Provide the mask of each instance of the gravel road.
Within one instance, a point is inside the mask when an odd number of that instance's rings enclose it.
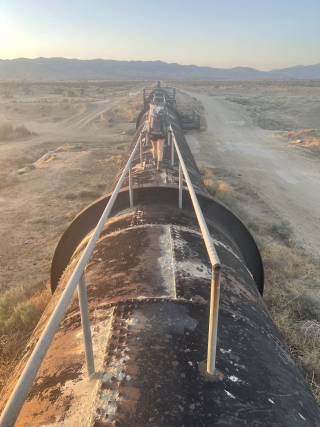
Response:
[[[207,166],[223,167],[241,174],[241,180],[249,182],[260,196],[271,207],[284,219],[289,219],[293,227],[296,239],[307,251],[319,256],[320,252],[320,159],[312,157],[312,153],[308,152],[283,138],[276,137],[272,131],[264,130],[253,124],[252,120],[246,111],[240,106],[218,97],[184,91],[184,93],[195,97],[200,100],[205,108],[205,114],[208,125],[207,131],[197,135],[190,135],[189,139],[197,161]]]

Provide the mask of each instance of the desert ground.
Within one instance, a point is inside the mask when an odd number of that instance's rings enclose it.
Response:
[[[0,93],[10,92],[10,98],[0,98],[0,122],[12,123],[14,127],[23,124],[33,134],[21,138],[13,134],[8,140],[0,141],[0,227],[2,238],[0,249],[0,267],[1,271],[0,290],[4,291],[12,286],[19,287],[31,292],[44,286],[48,282],[50,263],[54,249],[61,234],[68,224],[82,208],[108,190],[117,169],[120,157],[130,141],[135,130],[135,119],[141,108],[141,97],[131,92],[131,86],[137,85],[124,82],[104,84],[83,84],[52,82],[44,84],[40,82],[13,82],[0,85]],[[16,174],[17,170],[36,161],[50,150],[57,150],[49,159],[42,162],[35,168],[22,175]]]
[[[142,88],[151,83],[139,81],[24,81],[0,82],[0,155],[0,231],[2,237],[0,247],[0,328],[0,366],[4,373],[0,379],[0,386],[12,369],[12,363],[18,356],[31,330],[7,322],[6,317],[10,317],[19,325],[26,324],[26,320],[19,320],[25,313],[24,301],[33,298],[41,313],[49,297],[49,273],[52,256],[60,237],[70,222],[83,208],[108,190],[118,168],[122,155],[131,141],[137,116],[142,108]],[[298,292],[318,292],[320,281],[315,272],[319,268],[320,239],[320,81],[284,81],[265,82],[199,82],[187,81],[163,82],[177,87],[178,109],[188,107],[197,109],[201,114],[201,130],[185,134],[198,164],[213,172],[214,179],[229,185],[238,203],[245,208],[250,218],[249,228],[254,232],[261,227],[256,240],[266,253],[277,238],[271,231],[273,225],[287,219],[292,233],[276,257],[291,259],[293,268],[277,263],[278,271],[297,270],[292,278],[289,271],[282,283]],[[302,348],[292,336],[282,324],[291,322],[292,317],[276,318],[282,307],[267,306],[275,316],[277,323],[297,361],[303,361],[303,369],[320,402],[320,385],[319,349],[312,349],[312,358],[307,358],[306,352],[311,352],[310,347]],[[274,266],[265,256],[267,285],[273,282],[282,286],[271,272]],[[275,294],[268,300],[283,301],[289,309],[287,294]],[[51,157],[34,165],[47,151],[52,151]],[[29,318],[38,319],[39,313],[33,316],[31,311]],[[13,293],[1,299],[8,290]],[[26,169],[22,175],[17,172],[22,168]],[[295,292],[291,299],[298,301]],[[300,254],[286,252],[292,249]],[[22,346],[17,345],[17,335]]]
[[[134,121],[142,105],[140,91],[144,82],[61,82],[24,81],[20,82],[0,82],[0,122],[8,122],[16,126],[23,124],[33,134],[0,142],[0,227],[3,243],[0,247],[0,291],[12,286],[30,289],[40,287],[47,281],[51,257],[58,238],[69,222],[82,207],[107,190],[114,176],[119,158],[130,141],[134,130]],[[320,179],[319,154],[287,137],[290,130],[293,135],[304,129],[320,129],[320,87],[301,81],[301,85],[287,82],[262,83],[256,82],[182,82],[172,82],[182,90],[178,94],[178,107],[196,107],[199,100],[206,125],[203,131],[186,134],[198,163],[214,169],[225,177],[233,178],[232,184],[255,195],[246,206],[251,214],[268,218],[272,215],[276,218],[290,220],[297,240],[306,251],[320,257]],[[14,174],[7,180],[8,174],[37,160],[49,150],[58,150],[50,158],[23,175]]]
[[[193,88],[188,87],[181,92],[182,102],[186,96],[194,97],[201,102],[205,109],[204,113],[207,123],[207,131],[188,136],[197,162],[205,166],[224,170],[235,177],[233,183],[251,190],[256,194],[256,203],[247,204],[246,207],[252,214],[268,218],[271,210],[278,218],[290,220],[296,239],[305,250],[316,257],[320,256],[320,155],[287,137],[288,133],[297,134],[303,129],[320,129],[320,87],[282,86],[276,83],[270,86],[254,84],[233,85],[225,83],[219,87]]]

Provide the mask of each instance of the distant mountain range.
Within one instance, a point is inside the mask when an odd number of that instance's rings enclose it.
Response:
[[[237,67],[229,69],[204,67],[193,65],[181,65],[174,63],[168,63],[160,61],[121,61],[97,59],[93,60],[85,60],[58,58],[39,58],[35,59],[20,58],[11,60],[0,60],[0,79],[34,79],[38,78],[49,79],[123,79],[129,78],[146,79],[283,79],[287,78],[300,79],[320,79],[320,64],[306,66],[300,65],[288,68],[281,69],[277,69],[267,72],[245,67]]]

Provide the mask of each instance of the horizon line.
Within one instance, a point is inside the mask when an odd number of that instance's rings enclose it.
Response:
[[[308,65],[300,64],[282,68],[274,68],[268,71],[262,70],[255,68],[241,65],[233,67],[227,68],[207,66],[203,66],[194,64],[181,64],[174,62],[168,62],[161,60],[151,60],[147,61],[139,60],[121,60],[98,58],[86,59],[72,58],[56,56],[52,57],[46,57],[40,56],[35,58],[19,57],[10,59],[8,58],[4,59],[0,57],[0,61],[28,60],[47,59],[47,60],[54,59],[74,60],[81,61],[103,61],[126,62],[139,62],[143,63],[154,62],[159,62],[170,65],[178,65],[183,67],[187,67],[194,66],[192,67],[215,69],[226,70],[230,70],[239,68],[243,68],[269,73],[269,72],[291,68],[304,67],[320,65],[320,63],[313,63]]]

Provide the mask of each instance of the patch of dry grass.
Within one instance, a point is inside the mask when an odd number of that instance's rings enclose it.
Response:
[[[18,361],[29,338],[49,301],[51,294],[48,286],[43,291],[39,292],[28,298],[22,288],[9,288],[0,298],[0,390],[11,374]]]
[[[283,135],[286,136],[286,137],[296,141],[303,141],[303,145],[317,154],[320,154],[320,129],[302,129],[304,130],[296,131],[289,132]]]
[[[230,208],[235,214],[239,216],[242,221],[247,224],[252,219],[248,214],[242,207],[238,201],[236,194],[232,188],[225,182],[215,177],[213,172],[211,169],[200,166],[200,172],[203,177],[204,182],[209,193],[211,195],[215,197]]]
[[[61,198],[62,197],[66,199],[73,200],[79,198],[98,198],[101,196],[101,192],[99,191],[94,190],[90,189],[80,189],[79,191],[75,192],[66,192],[61,194]]]
[[[4,141],[22,138],[22,137],[26,137],[32,135],[33,133],[28,130],[24,125],[20,125],[15,127],[10,123],[6,122],[1,122],[0,125],[0,141]]]
[[[107,121],[106,116],[110,117],[111,121],[122,122],[130,122],[134,123],[143,107],[142,98],[141,94],[127,98],[123,98],[118,101],[108,112],[104,114],[102,120]]]
[[[200,166],[199,169],[209,193],[223,202],[242,219],[253,235],[260,249],[263,261],[265,273],[265,284],[264,299],[267,306],[294,359],[302,371],[316,399],[320,405],[320,292],[312,290],[314,281],[318,278],[317,273],[319,266],[296,248],[292,239],[293,232],[289,221],[285,220],[275,223],[266,223],[248,214],[242,206],[234,190],[226,183],[215,178],[212,170]]]

